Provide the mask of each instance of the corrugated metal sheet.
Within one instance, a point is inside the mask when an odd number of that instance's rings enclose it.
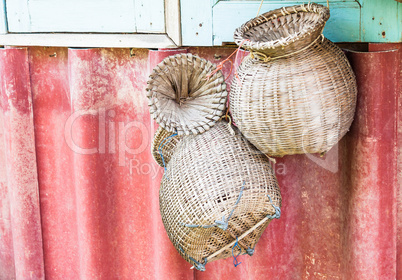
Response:
[[[241,265],[235,268],[229,259],[208,264],[206,272],[193,271],[170,244],[160,218],[158,200],[159,181],[163,170],[154,163],[149,151],[149,145],[156,126],[149,115],[144,91],[148,72],[165,56],[178,52],[188,51],[217,62],[232,52],[231,48],[193,48],[181,50],[105,49],[29,48],[4,48],[0,52],[0,279],[120,279],[393,279],[401,277],[401,202],[400,187],[401,117],[400,52],[386,49],[400,49],[402,44],[384,45],[370,45],[370,53],[347,53],[356,73],[359,87],[358,108],[351,130],[325,157],[310,155],[288,156],[278,160],[275,166],[283,197],[282,218],[272,222],[260,240],[253,257],[240,256]],[[230,66],[226,65],[223,72],[228,73]]]

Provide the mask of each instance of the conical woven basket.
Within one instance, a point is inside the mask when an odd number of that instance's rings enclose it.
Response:
[[[278,219],[280,214],[281,197],[276,178],[268,158],[242,137],[238,130],[234,128],[234,135],[226,122],[219,122],[207,132],[198,135],[184,137],[179,143],[168,164],[161,183],[160,194],[160,209],[163,222],[170,239],[180,254],[198,269],[205,270],[205,263],[231,256],[237,237],[238,243],[234,250],[234,254],[252,254],[255,246],[264,230],[275,215]]]
[[[153,140],[151,144],[151,152],[154,159],[160,166],[165,167],[168,163],[176,147],[178,142],[180,141],[181,137],[174,134],[174,133],[166,131],[165,129],[159,126],[154,135]]]
[[[248,22],[234,32],[236,43],[249,39],[242,45],[251,51],[238,68],[239,79],[233,79],[230,95],[230,107],[233,119],[243,135],[261,151],[271,156],[282,156],[291,154],[318,153],[326,152],[340,140],[348,130],[354,117],[357,91],[355,77],[350,65],[343,52],[331,42],[320,35],[330,12],[326,7],[316,4],[288,7],[269,12]]]
[[[149,100],[150,112],[154,119],[167,131],[181,135],[186,135],[203,133],[211,127],[218,121],[225,111],[227,96],[226,86],[224,77],[221,71],[217,71],[212,77],[207,78],[207,74],[216,69],[217,66],[206,60],[191,54],[178,54],[166,58],[159,64],[154,69],[148,80],[147,93]]]

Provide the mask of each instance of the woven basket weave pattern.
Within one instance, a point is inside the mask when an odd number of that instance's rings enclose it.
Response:
[[[281,203],[280,191],[268,158],[243,138],[236,128],[236,135],[231,135],[227,123],[219,122],[207,132],[199,135],[183,137],[171,158],[161,182],[160,195],[160,209],[164,225],[170,239],[181,255],[190,263],[195,264],[194,260],[201,263],[212,254],[227,245],[267,216],[276,212],[269,201],[268,194],[272,198],[273,204],[280,207]],[[243,254],[249,248],[254,247],[270,220],[267,221],[239,242]],[[215,226],[208,228],[199,228],[189,227],[183,225],[212,225],[223,217],[228,217],[234,208],[233,214],[228,221],[228,229],[224,230]],[[231,247],[209,260],[207,262],[228,257],[232,255]],[[236,206],[240,193],[242,194]],[[235,253],[240,252],[236,248]]]
[[[355,110],[357,89],[355,78],[350,65],[343,52],[330,41],[322,37],[316,37],[311,43],[296,52],[277,59],[272,54],[272,60],[263,61],[265,55],[247,56],[238,69],[239,83],[237,79],[233,79],[230,95],[230,106],[233,120],[247,139],[263,152],[271,156],[281,156],[291,154],[318,153],[326,152],[340,140],[348,130],[352,122]],[[276,48],[269,51],[280,51],[276,54],[283,54],[282,48]],[[284,50],[295,45],[290,43]],[[278,21],[282,18],[278,14]]]
[[[153,140],[151,144],[151,153],[155,161],[161,166],[167,165],[177,145],[181,138],[180,136],[175,136],[168,138],[174,134],[167,131],[160,126],[159,126],[154,135]],[[163,156],[163,160],[162,161],[161,152]]]
[[[215,124],[225,112],[227,95],[226,86],[222,72],[220,70],[208,79],[205,77],[217,67],[211,62],[191,54],[178,54],[166,58],[159,64],[154,69],[148,81],[147,91],[147,95],[149,99],[150,112],[154,119],[165,129],[170,132],[180,135],[186,135],[203,133]]]

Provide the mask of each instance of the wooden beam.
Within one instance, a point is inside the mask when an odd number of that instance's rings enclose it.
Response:
[[[180,0],[165,0],[165,22],[166,30],[167,34],[170,38],[176,45],[180,46],[182,42],[181,33],[181,25],[180,4]]]
[[[33,33],[35,34],[8,34],[0,35],[0,45],[17,46],[47,46],[70,47],[80,47],[89,48],[93,47],[116,48],[173,48],[177,45],[165,34],[65,34],[61,33],[53,34]]]
[[[0,34],[4,34],[7,33],[8,29],[7,24],[6,9],[5,4],[5,0],[0,0]]]

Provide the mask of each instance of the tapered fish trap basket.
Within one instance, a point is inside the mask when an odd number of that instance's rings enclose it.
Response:
[[[168,57],[155,67],[149,79],[147,88],[151,115],[165,130],[182,135],[186,135],[203,133],[211,127],[218,121],[225,111],[225,107],[227,96],[226,86],[224,77],[221,70],[207,80],[207,74],[216,69],[215,65],[208,61],[191,54],[179,54]]]
[[[329,9],[319,4],[310,4],[279,9],[264,14],[249,21],[237,29],[234,36],[236,43],[250,50],[250,55],[245,58],[238,69],[238,78],[233,79],[230,95],[230,107],[234,122],[247,139],[263,152],[271,156],[281,156],[291,154],[316,153],[326,152],[340,140],[348,130],[353,119],[356,103],[356,81],[350,65],[343,52],[331,42],[323,37],[321,33],[329,16]]]
[[[166,131],[165,129],[159,126],[155,133],[153,140],[151,144],[151,152],[154,159],[160,166],[165,167],[168,163],[176,147],[178,142],[180,141],[181,137],[171,132]]]
[[[170,239],[182,257],[199,269],[204,271],[206,263],[231,256],[233,247],[233,254],[252,254],[255,246],[264,230],[272,219],[280,216],[281,197],[276,178],[267,157],[259,151],[244,138],[237,129],[231,130],[226,122],[218,122],[213,128],[202,134],[184,137],[178,144],[176,149],[172,156],[162,179],[160,191],[160,209],[163,222]]]

